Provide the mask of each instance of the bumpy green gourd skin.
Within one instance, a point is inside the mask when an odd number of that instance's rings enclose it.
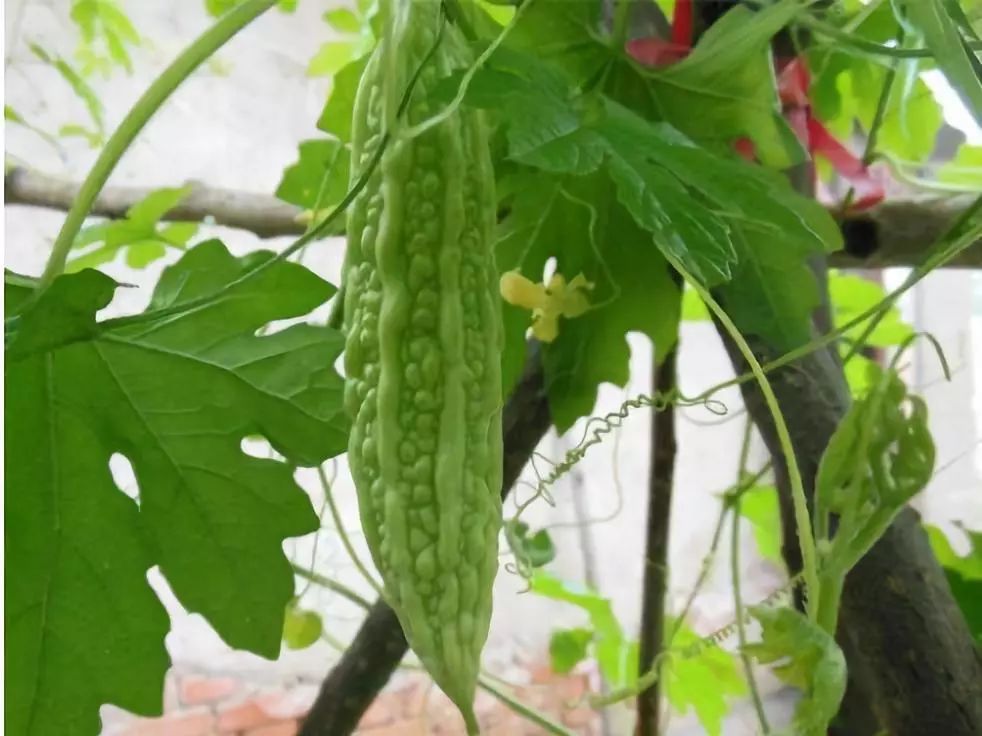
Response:
[[[463,109],[411,141],[392,137],[377,169],[350,209],[345,277],[346,376],[345,405],[353,420],[348,458],[356,485],[364,534],[385,585],[387,600],[398,615],[410,645],[441,688],[455,701],[474,730],[472,707],[481,651],[488,636],[501,516],[501,326],[496,273],[491,248],[495,214],[494,178],[484,120],[479,112]],[[355,102],[351,168],[356,177],[376,151],[384,133],[383,66],[395,71],[397,79],[386,78],[400,97],[434,43],[439,20],[439,1],[399,2],[392,38],[398,51],[398,64],[377,50],[366,68]],[[429,58],[417,81],[402,125],[415,125],[440,110],[426,98],[440,79],[473,61],[455,28],[446,26],[438,50]]]

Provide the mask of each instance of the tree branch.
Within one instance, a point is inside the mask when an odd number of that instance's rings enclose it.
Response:
[[[845,245],[843,251],[829,255],[829,266],[839,268],[882,268],[894,266],[916,266],[922,261],[924,252],[948,231],[960,214],[972,204],[975,198],[970,196],[951,196],[953,197],[898,199],[888,201],[867,212],[849,215],[841,222]],[[977,241],[945,267],[982,268],[982,241]]]
[[[307,226],[298,220],[301,209],[267,195],[214,188],[191,181],[192,190],[182,202],[165,215],[165,220],[201,222],[211,218],[215,224],[246,230],[264,238],[302,234]],[[5,173],[4,202],[8,205],[25,205],[67,211],[78,194],[79,183],[62,180],[27,168],[15,167]],[[143,199],[154,190],[150,188],[116,187],[109,186],[104,188],[96,200],[90,214],[113,219],[122,218],[130,207]]]
[[[651,670],[663,648],[665,595],[667,584],[670,517],[677,446],[675,432],[674,404],[669,404],[663,411],[652,409],[652,426],[646,542],[644,563],[639,654],[639,676]],[[639,694],[637,704],[638,716],[636,736],[656,736],[660,733],[659,724],[660,689],[658,680]],[[675,389],[677,346],[666,354],[656,369],[653,395],[666,395]]]
[[[891,200],[868,212],[847,215],[842,222],[845,249],[829,257],[829,266],[843,268],[881,268],[894,266],[909,267],[919,263],[922,253],[944,233],[957,217],[972,201],[972,197],[952,196],[935,198],[908,198]],[[165,215],[164,219],[200,222],[210,217],[217,224],[249,231],[261,237],[294,236],[304,233],[306,225],[298,219],[302,210],[268,195],[209,187],[200,183],[192,183],[193,189],[184,201]],[[21,205],[67,211],[78,194],[79,184],[23,167],[13,167],[6,172],[4,200],[7,205]],[[97,199],[90,214],[114,219],[123,217],[127,209],[154,190],[150,188],[106,187]],[[978,241],[951,263],[950,267],[982,268],[982,241]]]
[[[345,736],[354,730],[365,711],[384,686],[408,649],[401,627],[392,609],[379,599],[373,605],[352,643],[322,684],[318,695],[300,731],[300,736]],[[509,397],[503,412],[503,431],[504,443],[502,497],[506,496],[551,424],[538,346],[532,342],[522,377]]]

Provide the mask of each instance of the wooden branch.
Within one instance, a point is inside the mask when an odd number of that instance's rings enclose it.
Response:
[[[639,676],[651,670],[663,648],[665,598],[668,578],[668,555],[672,496],[677,446],[676,441],[674,404],[670,404],[662,411],[652,408],[652,427],[645,557],[643,571],[642,602],[639,653]],[[656,736],[661,732],[659,726],[660,688],[658,680],[639,694],[637,700],[638,718],[636,736]],[[663,357],[655,372],[654,383],[655,395],[667,394],[676,388],[677,345]]]
[[[318,695],[301,728],[300,736],[346,736],[353,732],[364,713],[391,676],[408,649],[401,627],[391,608],[379,599],[372,607],[355,638],[322,684]],[[507,495],[551,423],[538,348],[534,342],[530,347],[523,375],[509,397],[503,412],[503,432],[504,444],[502,498]]]
[[[841,268],[877,268],[918,265],[925,249],[931,246],[971,202],[971,197],[954,196],[928,199],[898,199],[882,204],[870,212],[848,215],[842,223],[845,249],[830,256],[829,266]],[[209,217],[217,224],[249,231],[263,238],[303,234],[306,225],[297,219],[302,210],[268,195],[213,188],[194,182],[192,192],[180,205],[165,215],[165,219],[200,222]],[[21,167],[12,167],[5,175],[5,204],[39,207],[67,211],[77,194],[79,184]],[[126,187],[106,187],[97,200],[92,215],[110,218],[121,218],[130,206],[144,198],[153,189]],[[982,239],[964,252],[952,263],[952,267],[982,268]]]
[[[305,225],[297,220],[300,209],[268,195],[213,188],[191,181],[191,193],[176,207],[166,214],[165,219],[172,221],[212,222],[216,224],[249,231],[264,238],[304,233]],[[79,184],[20,167],[14,167],[5,173],[4,202],[8,205],[25,205],[67,211],[78,194]],[[103,189],[91,211],[91,215],[115,219],[122,218],[129,207],[146,197],[154,189],[110,186]]]
[[[849,215],[841,222],[845,245],[843,250],[829,256],[829,266],[839,268],[858,268],[873,269],[889,267],[919,266],[925,250],[947,231],[955,221],[975,200],[970,196],[953,196],[940,198],[897,199],[885,202],[868,212]],[[949,267],[982,268],[982,240],[978,240],[950,263]]]

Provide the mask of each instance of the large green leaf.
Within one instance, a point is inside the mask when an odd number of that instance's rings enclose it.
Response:
[[[781,115],[769,46],[774,35],[791,21],[801,7],[797,0],[783,0],[756,12],[741,6],[730,10],[704,34],[691,54],[679,63],[650,73],[652,99],[661,117],[704,145],[714,143],[722,149],[729,146],[739,137],[747,135],[754,143],[757,154],[764,164],[776,168],[786,168],[804,159],[804,151]]]
[[[590,293],[591,309],[581,316],[560,322],[558,338],[544,348],[545,379],[553,421],[561,432],[566,430],[580,417],[590,415],[595,405],[599,385],[606,381],[623,387],[629,378],[628,332],[639,331],[651,338],[661,356],[675,343],[679,311],[679,290],[671,278],[667,264],[652,243],[651,235],[640,228],[613,195],[607,178],[601,171],[588,177],[563,179],[526,172],[510,183],[515,189],[511,214],[505,221],[495,255],[501,271],[518,269],[532,281],[541,282],[547,259],[556,258],[556,270],[569,279],[581,273],[596,286]],[[517,377],[524,359],[525,333],[529,325],[529,313],[505,305],[506,343],[503,369],[507,385]]]
[[[563,73],[527,54],[511,51],[495,56],[476,76],[466,99],[470,104],[495,110],[507,128],[508,156],[514,161],[555,174],[587,175],[602,167],[610,174],[620,200],[641,227],[652,232],[657,246],[710,286],[728,279],[737,256],[729,235],[733,223],[742,223],[766,230],[800,252],[819,252],[838,248],[842,239],[832,219],[816,203],[794,193],[785,180],[771,171],[700,148],[668,124],[649,122],[635,112],[600,94],[579,97]],[[447,98],[459,81],[451,76],[438,94]]]
[[[117,284],[95,270],[59,277],[38,299],[25,305],[6,351],[5,487],[7,672],[6,726],[12,734],[97,734],[99,705],[109,702],[141,714],[159,714],[167,659],[163,644],[168,619],[145,579],[148,568],[156,564],[187,611],[202,613],[228,644],[273,658],[279,650],[285,606],[293,594],[293,574],[281,548],[284,539],[315,531],[318,519],[287,463],[247,455],[240,446],[246,437],[263,436],[290,464],[313,465],[344,450],[347,427],[341,407],[342,381],[331,368],[343,345],[338,332],[301,323],[260,338],[255,332],[272,321],[301,317],[330,297],[335,289],[302,267],[282,261],[228,289],[221,298],[183,314],[114,326],[98,325],[95,314],[109,303]],[[237,260],[216,240],[195,247],[161,276],[150,309],[173,307],[226,286],[272,254],[258,253]],[[116,488],[108,465],[113,454],[128,459],[138,486],[134,500]]]
[[[536,57],[547,60],[562,68],[571,76],[578,88],[589,82],[605,64],[615,57],[612,49],[605,43],[601,33],[602,6],[593,0],[537,0],[525,10],[523,17],[507,40],[509,45],[531,53]]]

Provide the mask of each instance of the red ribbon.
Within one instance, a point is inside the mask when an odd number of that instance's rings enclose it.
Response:
[[[838,174],[851,185],[853,193],[850,210],[862,210],[874,206],[885,198],[884,186],[864,163],[838,141],[813,113],[808,94],[811,78],[806,62],[802,57],[779,60],[778,90],[785,117],[801,142],[809,151],[812,157],[821,156],[828,160]],[[693,0],[676,0],[673,15],[671,41],[652,37],[633,40],[626,44],[626,52],[642,64],[655,67],[666,66],[677,62],[686,57],[692,49],[693,27]],[[737,153],[751,162],[756,159],[754,144],[749,138],[742,137],[733,142]]]

